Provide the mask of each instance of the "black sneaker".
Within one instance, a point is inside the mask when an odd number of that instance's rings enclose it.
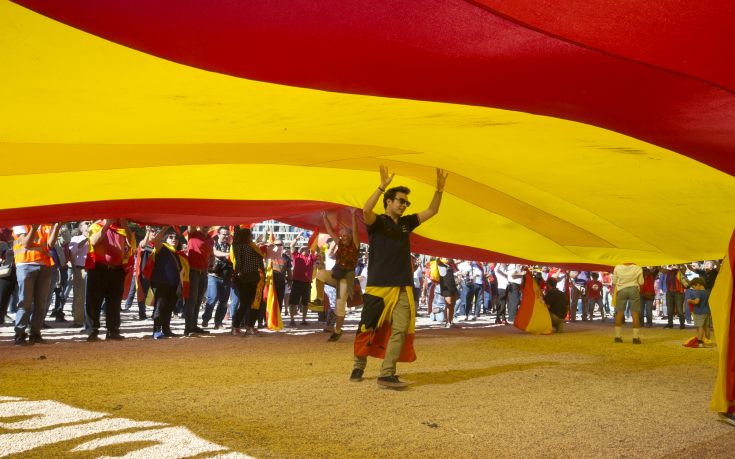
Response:
[[[620,337],[615,337],[614,342],[617,343],[622,343],[623,341],[624,340]]]
[[[118,332],[114,332],[116,333],[108,333],[106,334],[106,338],[107,340],[111,340],[120,341],[126,339],[126,337],[122,335]]]
[[[86,340],[89,342],[92,342],[99,341],[98,331],[92,331],[88,336]]]
[[[663,328],[672,329],[673,329],[673,324],[668,324],[663,327]]]
[[[39,334],[31,334],[29,337],[29,342],[32,344],[47,344],[48,342]]]
[[[338,341],[341,337],[342,336],[342,332],[336,333],[338,332],[333,332],[329,338],[328,339],[329,342],[334,342]]]
[[[641,344],[641,342],[640,338],[633,338],[632,343],[635,344]]]
[[[28,344],[27,340],[28,336],[25,332],[19,333],[21,334],[16,333],[14,343],[16,345],[26,345]]]
[[[686,329],[685,324],[680,324],[679,328],[681,329],[685,329],[685,327]]]
[[[201,334],[210,334],[210,331],[204,330],[204,329],[199,327],[195,327],[193,330],[194,333]]]
[[[356,368],[357,369],[353,369],[353,370],[350,377],[350,381],[355,382],[359,382],[363,380],[363,375],[364,371],[365,370]]]
[[[389,388],[398,389],[405,388],[412,383],[407,381],[401,381],[397,376],[393,375],[391,376],[385,376],[377,378],[377,384],[381,386]]]

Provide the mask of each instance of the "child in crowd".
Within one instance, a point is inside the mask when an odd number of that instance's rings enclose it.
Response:
[[[585,288],[587,299],[586,309],[590,320],[592,320],[595,309],[595,306],[599,307],[600,315],[603,322],[605,321],[605,311],[602,299],[603,284],[598,280],[600,275],[596,272],[592,272],[590,275],[591,278],[585,283]]]
[[[693,308],[694,322],[697,329],[697,333],[698,347],[704,347],[705,343],[709,345],[710,339],[710,329],[711,313],[709,305],[709,291],[705,290],[705,285],[704,281],[700,276],[692,280],[686,292],[685,297],[686,302]]]

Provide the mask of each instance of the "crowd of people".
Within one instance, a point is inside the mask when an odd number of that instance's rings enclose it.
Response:
[[[46,317],[72,327],[82,327],[88,341],[100,340],[101,318],[104,313],[106,340],[126,339],[120,332],[121,310],[129,311],[137,304],[137,320],[154,319],[151,335],[155,340],[178,336],[171,330],[171,319],[176,313],[185,319],[184,336],[208,334],[210,322],[215,330],[223,327],[225,317],[230,317],[232,335],[256,334],[264,326],[265,310],[262,296],[266,275],[271,276],[279,307],[285,315],[290,315],[290,326],[296,326],[296,315],[301,316],[300,325],[307,325],[308,308],[323,307],[322,300],[312,301],[312,282],[318,278],[319,297],[326,297],[328,313],[319,316],[325,318],[332,342],[341,338],[347,302],[361,291],[356,277],[364,268],[364,255],[361,251],[354,213],[351,227],[336,230],[328,214],[322,215],[331,238],[321,247],[307,247],[305,238],[298,236],[285,248],[284,241],[267,235],[256,241],[248,226],[139,227],[123,219],[72,222],[64,224],[22,225],[0,231],[0,323],[14,319],[7,314],[15,314],[15,344],[21,345],[47,342],[42,335]],[[69,297],[71,301],[71,318],[65,308]]]
[[[597,317],[603,322],[614,317],[615,309],[613,298],[615,273],[561,269],[557,267],[482,262],[418,256],[414,277],[414,292],[417,303],[426,307],[435,319],[444,322],[447,329],[456,325],[455,320],[473,321],[482,314],[494,317],[497,324],[508,324],[513,322],[520,306],[522,286],[527,272],[531,274],[543,292],[547,305],[558,319],[571,322],[592,320]],[[618,290],[635,285],[639,300],[640,318],[645,327],[653,327],[654,316],[667,322],[663,327],[672,329],[676,324],[682,329],[694,322],[693,310],[685,299],[688,292],[701,282],[707,292],[712,290],[719,271],[715,260],[685,264],[642,268],[640,280],[636,277],[634,285],[620,284]],[[624,318],[632,317],[630,301],[624,309]],[[559,332],[563,330],[563,321],[554,324]]]
[[[104,311],[107,340],[125,339],[120,332],[120,309],[130,310],[137,301],[138,320],[146,320],[151,306],[153,322],[152,336],[158,340],[176,336],[171,330],[171,317],[176,313],[185,319],[184,336],[210,333],[207,327],[222,328],[226,316],[232,321],[231,334],[255,334],[264,326],[263,287],[266,274],[271,275],[281,311],[289,320],[288,326],[307,325],[307,311],[328,305],[321,317],[332,342],[341,338],[347,307],[361,303],[368,267],[353,208],[351,223],[341,226],[325,212],[322,219],[330,237],[322,247],[307,247],[305,238],[298,236],[286,247],[283,240],[266,237],[255,241],[248,227],[144,227],[132,228],[124,218],[56,224],[18,226],[0,231],[0,323],[10,318],[7,313],[15,313],[15,344],[45,343],[42,333],[45,316],[83,328],[89,341],[99,340],[100,318]],[[471,322],[485,314],[497,324],[513,324],[521,302],[522,285],[529,271],[543,292],[556,332],[562,332],[566,322],[614,319],[614,273],[430,257],[413,254],[413,303],[448,328],[457,327],[457,321]],[[652,327],[654,317],[666,320],[665,328],[692,324],[707,331],[700,337],[700,344],[709,345],[709,326],[700,327],[695,310],[709,305],[705,297],[696,308],[690,300],[695,291],[711,292],[718,272],[716,261],[645,268],[626,287],[636,286],[637,301],[627,301],[622,317],[640,320],[640,326]],[[71,319],[66,318],[65,304],[71,296]],[[312,286],[316,280],[318,292],[313,300]],[[622,283],[617,293],[624,293]]]
[[[20,225],[0,230],[0,322],[5,322],[7,312],[15,312],[15,345],[43,344],[44,321],[48,313],[58,322],[69,322],[63,307],[71,294],[72,327],[83,327],[88,342],[100,340],[101,316],[104,311],[106,340],[121,340],[121,307],[129,310],[137,299],[138,320],[148,319],[148,307],[153,307],[151,336],[158,340],[177,336],[171,329],[172,314],[179,313],[185,320],[184,336],[209,335],[209,324],[221,329],[228,314],[232,336],[255,335],[265,325],[264,288],[266,280],[275,292],[278,310],[291,316],[289,326],[306,325],[309,307],[322,308],[330,341],[338,341],[342,335],[347,307],[364,304],[354,344],[355,356],[350,381],[361,382],[368,356],[384,358],[377,384],[400,389],[410,384],[395,375],[396,363],[414,361],[413,334],[417,312],[424,307],[433,320],[455,328],[455,320],[473,321],[482,315],[494,316],[495,324],[513,324],[522,303],[523,285],[531,279],[540,287],[555,331],[562,332],[566,322],[614,319],[615,343],[622,343],[622,325],[627,317],[632,317],[633,343],[641,345],[640,326],[652,327],[654,314],[667,320],[665,328],[695,323],[698,347],[713,345],[710,336],[711,321],[708,300],[719,270],[715,261],[643,268],[631,263],[616,266],[613,273],[418,256],[410,252],[410,232],[438,213],[447,173],[438,169],[436,192],[428,208],[415,214],[403,215],[410,204],[407,187],[387,188],[395,175],[380,167],[380,183],[361,209],[369,237],[367,257],[363,256],[354,208],[350,222],[341,225],[325,212],[321,218],[330,237],[323,246],[308,243],[300,236],[288,244],[269,235],[255,240],[249,226],[139,227],[117,218],[67,223]],[[382,197],[385,214],[372,212]],[[316,299],[312,300],[312,283],[316,283]]]

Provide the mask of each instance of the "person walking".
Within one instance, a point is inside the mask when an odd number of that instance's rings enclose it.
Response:
[[[436,191],[428,208],[416,214],[403,215],[411,203],[408,199],[410,190],[403,186],[388,188],[394,177],[385,166],[380,166],[380,183],[363,206],[363,215],[369,238],[368,276],[361,319],[354,345],[355,357],[350,380],[356,382],[361,381],[367,364],[367,356],[382,357],[383,361],[377,382],[380,386],[398,389],[411,384],[396,377],[396,362],[401,361],[413,361],[416,357],[413,348],[413,334],[416,312],[412,291],[412,273],[410,245],[410,233],[417,227],[438,213],[448,173],[440,169],[436,169]],[[373,210],[382,194],[385,213],[376,216]]]

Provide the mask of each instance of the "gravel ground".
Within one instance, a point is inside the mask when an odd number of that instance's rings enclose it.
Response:
[[[0,395],[59,401],[73,406],[142,421],[155,421],[186,427],[204,439],[256,457],[613,457],[730,457],[735,449],[735,431],[707,410],[716,371],[716,349],[687,349],[680,345],[694,330],[663,330],[660,323],[641,332],[642,346],[632,346],[630,328],[624,330],[625,343],[614,345],[612,325],[601,321],[569,323],[563,335],[533,336],[505,326],[492,324],[488,316],[447,330],[424,316],[418,319],[416,346],[418,361],[398,366],[399,374],[416,383],[404,391],[383,390],[375,384],[380,362],[371,359],[363,383],[349,383],[353,334],[346,334],[338,343],[329,343],[313,316],[310,324],[256,337],[230,337],[223,329],[209,336],[155,341],[149,338],[151,323],[131,321],[132,313],[125,313],[124,342],[85,343],[77,328],[55,328],[45,331],[50,344],[18,347],[12,345],[12,327],[0,327]],[[32,451],[23,457],[92,457],[102,454],[120,455],[128,450],[113,448],[92,453],[67,453],[76,443],[67,442]],[[359,316],[352,314],[347,320],[353,331]],[[180,318],[174,320],[176,330],[184,327]]]

